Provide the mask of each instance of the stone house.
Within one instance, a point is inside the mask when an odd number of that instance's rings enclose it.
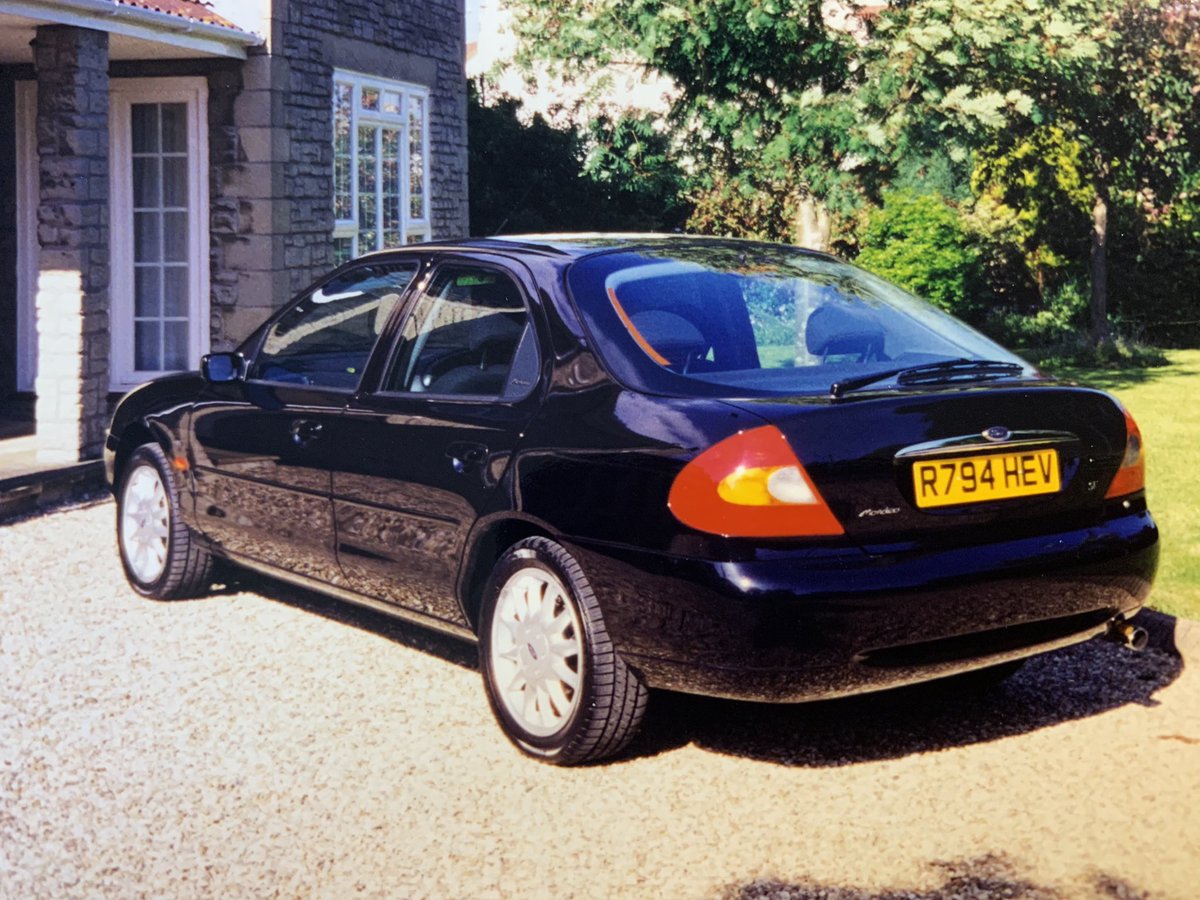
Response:
[[[33,430],[39,460],[68,462],[97,456],[102,448],[110,400],[138,383],[167,372],[195,368],[204,352],[233,347],[275,308],[332,265],[364,252],[403,243],[463,236],[467,228],[466,97],[462,0],[0,0],[0,437]]]

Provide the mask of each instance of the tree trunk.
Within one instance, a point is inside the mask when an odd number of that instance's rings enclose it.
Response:
[[[793,239],[797,246],[828,253],[831,243],[831,217],[825,204],[805,189],[798,194],[797,209]],[[796,310],[795,319],[797,326],[795,341],[795,364],[809,365],[820,361],[807,350],[806,333],[806,324],[809,316],[819,303],[820,292],[816,284],[806,281],[798,285],[794,299]]]
[[[1111,342],[1112,338],[1108,317],[1107,254],[1108,207],[1106,192],[1101,188],[1096,194],[1093,209],[1093,220],[1091,236],[1091,278],[1092,284],[1091,307],[1091,337],[1093,345],[1097,347]]]
[[[806,190],[802,190],[798,197],[796,218],[793,239],[798,246],[823,252],[829,252],[831,241],[831,220],[829,212],[824,203]]]

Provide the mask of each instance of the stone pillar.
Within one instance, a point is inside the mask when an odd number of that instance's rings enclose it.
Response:
[[[108,34],[70,26],[40,26],[32,45],[38,84],[37,141],[39,160],[38,237],[40,248],[36,304],[38,338],[37,439],[39,459],[48,462],[72,462],[100,455],[107,426],[110,342],[109,245],[109,119]]]

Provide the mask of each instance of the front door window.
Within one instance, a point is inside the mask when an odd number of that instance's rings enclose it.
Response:
[[[338,275],[306,295],[271,325],[249,373],[250,379],[351,390],[359,383],[371,351],[417,270],[417,260],[398,263],[364,265]]]

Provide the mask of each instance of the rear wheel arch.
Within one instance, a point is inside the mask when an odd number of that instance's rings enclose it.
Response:
[[[480,612],[486,589],[496,564],[508,549],[524,539],[534,537],[553,537],[552,531],[536,520],[509,516],[495,519],[489,522],[478,524],[468,541],[468,548],[459,576],[459,601],[463,612],[472,630],[478,630]]]

